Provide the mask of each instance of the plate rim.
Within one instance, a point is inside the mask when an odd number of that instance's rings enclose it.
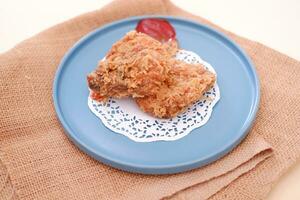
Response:
[[[166,15],[139,15],[141,16],[136,16],[114,21],[91,31],[82,37],[66,51],[56,71],[53,83],[52,98],[53,98],[55,111],[60,123],[64,129],[65,133],[72,142],[84,152],[91,156],[93,158],[105,164],[125,171],[146,174],[171,174],[185,172],[200,167],[202,167],[215,161],[227,154],[231,151],[245,138],[253,124],[259,107],[260,97],[260,85],[258,76],[254,65],[250,58],[240,46],[225,34],[207,25],[188,19],[181,17]],[[65,65],[76,50],[78,48],[88,40],[102,31],[123,23],[139,20],[144,18],[160,18],[168,20],[173,20],[191,24],[194,26],[199,27],[216,35],[221,38],[237,50],[247,64],[252,76],[251,81],[255,84],[254,93],[254,102],[243,125],[239,131],[240,133],[234,141],[227,144],[218,152],[212,153],[198,159],[174,165],[162,165],[153,167],[148,165],[139,165],[122,160],[117,159],[104,155],[100,155],[92,148],[77,138],[73,133],[72,129],[64,118],[59,104],[59,100],[58,92],[60,76]]]

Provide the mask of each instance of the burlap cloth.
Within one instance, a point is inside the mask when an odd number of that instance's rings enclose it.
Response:
[[[14,48],[0,56],[0,180],[0,199],[158,199],[162,198],[179,199],[261,199],[265,197],[278,177],[284,173],[296,160],[300,154],[300,66],[299,62],[263,45],[238,36],[222,29],[200,17],[192,15],[176,7],[168,1],[162,0],[126,1],[118,0],[99,10],[85,14],[51,28],[21,43]],[[51,96],[54,74],[61,59],[68,49],[82,36],[106,23],[130,16],[149,14],[174,15],[189,18],[214,27],[224,32],[246,50],[248,54],[256,65],[261,84],[261,104],[255,124],[248,136],[237,148],[228,155],[216,162],[205,167],[185,173],[175,175],[155,176],[150,176],[126,173],[104,165],[94,160],[77,149],[67,138],[56,117]]]

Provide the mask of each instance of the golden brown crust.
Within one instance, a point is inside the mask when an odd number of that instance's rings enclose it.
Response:
[[[163,44],[156,40],[142,33],[138,33],[135,31],[131,31],[123,38],[114,44],[111,49],[107,54],[105,60],[100,61],[96,70],[88,75],[88,83],[90,88],[93,92],[96,99],[101,101],[105,100],[109,97],[113,97],[120,98],[128,96],[137,97],[142,97],[153,94],[157,91],[168,77],[168,73],[171,67],[169,63],[170,59],[177,52],[177,43],[175,42]]]
[[[212,87],[215,82],[216,78],[214,74],[206,70],[200,65],[192,65],[180,62],[176,62],[176,63],[169,73],[170,77],[169,76],[170,81],[168,85],[164,85],[155,95],[149,96],[142,98],[135,98],[138,105],[143,111],[160,118],[169,118],[174,117],[186,110],[187,107],[202,98],[204,92],[208,90]]]

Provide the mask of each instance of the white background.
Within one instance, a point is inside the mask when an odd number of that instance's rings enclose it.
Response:
[[[296,59],[300,60],[300,0],[228,0],[224,1],[216,0],[173,0],[179,7],[208,19],[228,30],[253,40],[258,41],[286,54]],[[0,53],[7,51],[19,42],[51,26],[64,21],[85,12],[97,9],[110,2],[109,0],[25,0],[0,0]],[[268,200],[285,200],[300,199],[300,160],[297,165],[288,171],[286,175],[281,178],[269,196]]]

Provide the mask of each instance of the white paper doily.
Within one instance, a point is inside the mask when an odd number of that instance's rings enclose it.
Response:
[[[161,119],[153,117],[145,113],[140,109],[132,98],[122,99],[110,99],[105,103],[98,102],[88,97],[88,105],[91,111],[99,118],[106,127],[115,132],[123,135],[137,142],[149,142],[162,140],[167,141],[177,140],[189,134],[192,130],[205,124],[209,119],[213,110],[213,106],[217,103],[220,98],[220,92],[216,81],[212,89],[205,93],[203,99],[195,103],[191,106],[183,113],[171,119]],[[208,70],[216,74],[216,72],[210,64],[202,60],[198,55],[193,52],[184,50],[180,50],[176,55],[177,59],[191,64],[200,63],[204,65]]]

